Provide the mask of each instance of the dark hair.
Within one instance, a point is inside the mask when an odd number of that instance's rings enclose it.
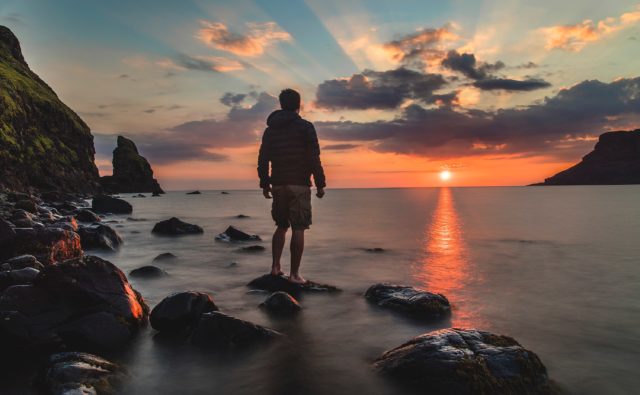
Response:
[[[301,98],[300,94],[296,91],[288,88],[281,91],[279,98],[280,105],[283,110],[295,111],[300,109]]]

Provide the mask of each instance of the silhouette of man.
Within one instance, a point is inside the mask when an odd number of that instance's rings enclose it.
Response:
[[[288,228],[292,228],[290,248],[291,254],[291,264],[289,280],[298,283],[307,282],[300,274],[300,266],[304,248],[304,232],[312,224],[310,177],[313,176],[317,189],[316,196],[321,199],[324,195],[325,177],[320,158],[320,150],[316,132],[313,124],[301,118],[299,114],[301,102],[300,93],[291,89],[284,89],[279,96],[281,109],[271,113],[267,119],[267,127],[264,132],[258,158],[258,174],[265,199],[273,199],[271,213],[277,227],[273,235],[272,244],[272,262],[271,275],[282,275],[280,261]],[[269,174],[269,163],[271,163],[271,174]]]

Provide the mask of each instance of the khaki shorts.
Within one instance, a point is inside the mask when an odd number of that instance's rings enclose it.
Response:
[[[311,205],[311,191],[310,187],[302,185],[278,185],[272,187],[273,200],[272,205],[272,217],[278,227],[287,228],[291,227],[296,230],[308,229],[312,222]]]

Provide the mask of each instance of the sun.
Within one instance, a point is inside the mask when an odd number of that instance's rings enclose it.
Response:
[[[442,181],[448,181],[451,177],[451,172],[447,170],[444,170],[439,173],[439,176]]]

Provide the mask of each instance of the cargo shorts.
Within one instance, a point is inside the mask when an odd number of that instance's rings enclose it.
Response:
[[[285,228],[291,227],[295,230],[301,230],[308,229],[312,222],[311,205],[311,190],[309,186],[299,185],[277,185],[272,187],[273,202],[272,203],[272,217],[278,227]]]

